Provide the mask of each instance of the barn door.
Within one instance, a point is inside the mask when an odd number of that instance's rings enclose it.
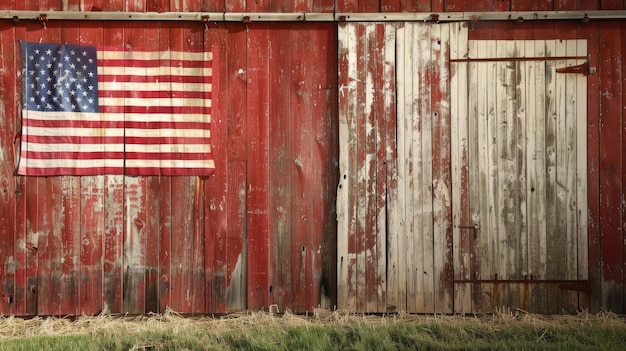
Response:
[[[451,61],[452,143],[452,179],[454,274],[454,310],[460,312],[493,311],[502,307],[541,313],[558,313],[587,307],[587,291],[586,102],[586,40],[551,41],[468,41],[468,57],[453,57]]]
[[[341,23],[338,30],[339,46],[339,162],[340,180],[337,191],[338,249],[338,308],[351,311],[388,312],[449,313],[453,311],[453,296],[450,147],[450,54],[467,45],[467,24],[461,23]]]

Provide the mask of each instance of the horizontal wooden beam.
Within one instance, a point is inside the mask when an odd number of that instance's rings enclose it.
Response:
[[[534,12],[530,11],[518,12],[453,12],[431,13],[310,13],[305,12],[285,13],[245,13],[223,12],[104,12],[69,11],[0,11],[0,20],[11,20],[15,22],[23,20],[33,20],[43,22],[56,20],[97,21],[174,21],[223,22],[316,22],[387,22],[391,21],[404,22],[426,21],[431,22],[488,21],[513,21],[518,22],[548,20],[579,20],[583,21],[595,20],[626,19],[626,11],[556,11]]]

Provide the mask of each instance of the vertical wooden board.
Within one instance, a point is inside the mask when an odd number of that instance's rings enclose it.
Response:
[[[586,129],[585,144],[587,182],[585,186],[587,193],[586,199],[587,217],[587,266],[580,271],[586,271],[589,282],[590,293],[586,295],[588,299],[589,311],[593,313],[597,312],[599,297],[601,289],[601,279],[599,223],[599,148],[599,92],[598,88],[599,74],[587,75],[585,88],[587,92],[585,97],[586,103],[586,122],[582,122]],[[588,23],[578,29],[578,37],[585,38],[587,45],[587,51],[590,67],[598,67],[598,36],[599,32],[597,24]]]
[[[171,187],[172,194],[171,243],[170,270],[170,307],[175,311],[182,313],[188,314],[193,312],[193,265],[194,259],[191,255],[195,252],[194,241],[195,228],[194,221],[196,195],[196,184],[195,177],[173,177]]]
[[[556,239],[557,227],[557,205],[556,162],[556,119],[557,109],[556,105],[557,97],[556,90],[555,61],[547,61],[545,71],[545,131],[546,178],[546,230],[547,234],[546,239],[546,251],[550,253],[547,257],[546,264],[546,279],[558,279],[557,265],[555,263],[555,258],[558,251]],[[554,313],[558,312],[558,301],[554,289],[548,289],[547,304],[547,313]],[[546,42],[546,57],[556,56],[556,43],[553,39]]]
[[[407,78],[411,76],[410,64],[411,60],[407,60],[407,56],[411,51],[409,45],[411,38],[412,27],[406,24],[398,24],[396,31],[396,77],[397,81],[396,92],[396,135],[391,137],[396,143],[395,153],[392,163],[391,179],[395,176],[396,184],[395,192],[390,192],[389,204],[390,202],[389,214],[390,218],[388,239],[389,245],[389,255],[387,260],[388,272],[387,294],[388,298],[388,310],[395,312],[406,312],[406,276],[404,255],[407,248],[405,244],[406,236],[406,221],[405,217],[406,211],[406,151],[405,147],[408,131],[406,127],[408,122],[407,109],[407,100],[411,99],[407,85]]]
[[[438,25],[432,39],[432,62],[438,62],[433,67],[431,81],[433,86],[431,90],[432,98],[431,102],[432,106],[433,129],[432,133],[433,143],[433,180],[432,187],[433,195],[434,247],[435,287],[434,311],[449,313],[453,311],[453,253],[451,187],[450,152],[450,105],[449,66],[450,34],[451,28],[456,28],[456,24]],[[466,40],[461,39],[459,44],[466,47]],[[434,86],[436,81],[439,86]]]
[[[626,60],[622,59],[622,66],[621,71],[622,75],[621,80],[621,88],[622,92],[621,103],[622,109],[621,113],[622,123],[622,145],[621,149],[624,150],[626,146],[626,138],[623,136],[626,132]],[[622,231],[622,258],[623,266],[626,265],[626,236],[625,232],[626,228],[626,206],[622,205]],[[622,305],[622,311],[626,311],[626,269],[622,268],[622,277],[621,282],[624,293]],[[626,180],[626,153],[623,152],[621,166],[622,164],[622,186]],[[621,50],[622,56],[626,55],[626,43],[622,40]],[[626,27],[622,22],[621,31],[621,38],[626,34]],[[585,241],[579,241],[579,246],[583,247]],[[626,189],[622,188],[622,193],[626,192]]]
[[[375,136],[376,147],[375,151],[377,163],[375,172],[376,176],[374,209],[376,213],[375,242],[376,261],[375,292],[377,312],[387,312],[386,295],[387,231],[387,203],[388,194],[387,161],[388,145],[386,120],[395,119],[395,115],[391,116],[387,114],[392,102],[393,92],[390,88],[394,78],[393,71],[389,69],[391,64],[390,60],[394,57],[395,35],[394,25],[382,24],[376,33],[376,41],[379,47],[380,54],[376,56],[374,81],[376,121]]]
[[[37,185],[29,181],[27,177],[16,176],[16,209],[15,228],[13,245],[14,255],[13,260],[9,260],[7,270],[14,272],[13,292],[9,294],[8,299],[9,303],[13,303],[12,312],[17,315],[25,315],[26,307],[26,269],[27,265],[26,258],[27,206],[29,192],[36,191]],[[26,25],[21,26],[15,26],[14,48],[15,68],[11,84],[15,81],[16,88],[14,94],[16,107],[21,112],[16,112],[16,116],[21,116],[22,82],[20,79],[16,81],[14,77],[21,76],[21,49],[17,40],[27,40],[26,33]],[[15,137],[21,132],[21,117],[18,117],[16,124]],[[15,4],[16,10],[23,10],[26,4],[23,2]],[[21,136],[14,141],[21,142]],[[16,162],[17,162],[19,155],[16,155]]]
[[[424,118],[421,110],[423,102],[428,95],[423,93],[423,87],[427,85],[425,77],[426,73],[425,55],[430,52],[430,45],[425,45],[430,39],[428,26],[420,26],[412,23],[408,25],[404,41],[405,46],[404,61],[404,73],[406,77],[404,96],[405,113],[404,166],[405,190],[406,194],[403,216],[406,224],[403,242],[406,248],[403,264],[404,270],[403,279],[407,288],[405,294],[406,304],[406,312],[415,312],[424,310],[424,295],[431,292],[424,287],[424,281],[429,273],[425,265],[424,254],[429,250],[429,246],[423,246],[423,239],[432,229],[431,225],[421,224],[426,219],[422,212],[427,212],[430,218],[430,206],[426,207],[419,201],[430,200],[429,196],[423,192],[423,179],[431,174],[422,171],[423,163],[423,148],[430,148],[430,142],[428,137],[422,144],[422,136],[430,134],[430,122],[427,129],[424,125],[431,118]],[[421,275],[416,272],[427,272]]]
[[[514,135],[516,152],[515,153],[515,195],[517,199],[515,213],[516,231],[513,236],[516,243],[512,250],[516,253],[514,262],[515,268],[515,277],[518,279],[528,279],[528,219],[527,206],[528,200],[526,191],[527,185],[526,170],[527,166],[526,159],[526,126],[528,117],[526,104],[528,99],[526,92],[526,65],[527,61],[519,62],[515,65],[515,96],[513,121],[515,125]],[[522,284],[513,285],[512,294],[515,299],[514,306],[519,306],[523,309],[528,308],[527,289],[528,285]],[[526,57],[526,48],[524,39],[516,41],[514,50],[520,57]],[[533,32],[526,29],[519,29],[523,36],[530,34]]]
[[[476,239],[478,266],[475,279],[491,279],[495,276],[492,269],[495,262],[491,262],[493,249],[494,229],[491,225],[493,216],[492,209],[493,200],[494,168],[490,158],[495,140],[492,129],[496,115],[495,106],[495,62],[490,62],[477,63],[477,77],[484,77],[479,78],[477,88],[479,92],[483,92],[477,102],[477,112],[478,118],[476,143],[481,146],[477,152],[477,162],[470,162],[478,168],[479,175],[478,184],[472,184],[471,190],[479,192],[479,203],[472,204],[479,207],[479,226]],[[492,310],[491,289],[489,284],[477,284],[472,291],[473,312],[484,312]],[[496,45],[490,41],[478,41],[476,52],[477,57],[483,56],[487,58],[496,56]]]
[[[295,216],[292,216],[293,197],[292,186],[292,170],[293,160],[290,137],[292,129],[291,97],[296,95],[291,92],[292,88],[286,89],[291,83],[291,56],[291,30],[288,26],[280,25],[270,29],[268,46],[270,87],[272,94],[270,109],[271,115],[269,119],[268,166],[269,178],[268,199],[270,246],[275,247],[272,251],[272,266],[274,270],[269,278],[271,289],[271,304],[277,304],[280,310],[293,306],[292,269],[292,236],[291,223]]]
[[[527,194],[528,242],[528,268],[529,280],[545,279],[547,254],[546,247],[546,193],[545,128],[546,122],[545,61],[526,62],[526,81],[527,111],[530,115],[525,129],[528,137],[526,157],[527,161],[527,179],[528,185],[526,189]],[[531,284],[529,294],[529,311],[539,313],[545,312],[546,304],[546,284]],[[542,39],[527,42],[525,52],[528,57],[545,57],[545,43]]]
[[[621,213],[617,210],[620,206],[623,190],[621,182],[623,149],[614,147],[620,144],[620,126],[621,120],[614,116],[621,116],[620,102],[621,66],[618,59],[621,53],[621,45],[617,39],[622,35],[619,24],[612,22],[602,27],[599,43],[599,72],[600,110],[600,173],[600,215],[599,219],[600,227],[602,271],[602,296],[600,305],[609,310],[623,311],[623,301],[620,297],[623,291],[623,254],[622,250],[623,244],[620,228]]]
[[[565,279],[568,275],[568,238],[570,230],[568,229],[569,215],[567,199],[568,187],[568,169],[569,161],[568,157],[567,128],[567,119],[572,117],[567,115],[568,110],[567,101],[567,74],[556,73],[556,113],[555,117],[556,131],[555,136],[556,180],[556,226],[554,234],[556,243],[555,251],[551,253],[555,267],[556,275],[553,279]],[[558,291],[558,311],[567,311],[567,291]],[[567,41],[558,41],[556,44],[556,55],[564,58],[567,54]],[[567,61],[558,59],[555,63],[555,68],[566,67]]]
[[[190,253],[192,257],[191,275],[192,279],[191,293],[192,299],[192,308],[191,313],[196,314],[201,314],[204,312],[206,295],[205,290],[205,247],[206,243],[205,230],[205,214],[206,200],[205,196],[206,182],[207,178],[203,177],[197,177],[193,180],[194,186],[194,203],[195,203],[193,215],[194,234],[193,239],[193,249]],[[186,44],[184,48],[185,52],[207,52],[205,34],[209,29],[201,24],[191,23],[184,24],[185,42]],[[204,106],[211,108],[211,103]],[[210,117],[206,117],[210,122]]]
[[[340,178],[337,191],[337,233],[338,309],[343,310],[356,311],[356,285],[354,267],[355,233],[356,198],[355,194],[356,186],[354,158],[354,153],[356,146],[356,123],[354,119],[354,111],[356,103],[356,83],[357,75],[356,48],[357,28],[355,24],[344,23],[339,25],[338,34],[338,80],[339,90],[338,94],[339,146],[339,172]]]
[[[372,23],[356,23],[357,38],[354,49],[356,56],[355,62],[356,66],[356,80],[353,115],[355,126],[356,139],[354,145],[354,152],[352,162],[354,166],[353,171],[355,179],[355,192],[356,196],[355,207],[354,250],[351,250],[355,258],[354,270],[355,274],[356,296],[356,311],[365,312],[367,307],[367,291],[366,286],[367,282],[366,253],[366,239],[368,234],[366,222],[368,218],[367,196],[366,161],[367,146],[366,137],[367,122],[366,107],[366,95],[369,85],[367,79],[368,44],[366,35]]]
[[[578,200],[577,177],[577,141],[578,137],[577,132],[578,125],[577,120],[577,82],[579,74],[565,74],[565,101],[564,106],[565,110],[563,116],[565,117],[564,126],[564,140],[566,153],[560,158],[564,160],[566,171],[566,177],[562,182],[566,188],[565,201],[567,208],[565,219],[565,227],[566,239],[565,243],[566,249],[565,267],[564,278],[570,280],[576,280],[578,267],[578,229],[577,204]],[[572,313],[578,310],[578,291],[566,291],[566,300],[564,310]],[[577,40],[568,40],[566,43],[566,56],[573,57],[577,54]],[[566,67],[582,64],[582,61],[572,60],[568,60],[564,63]]]
[[[103,243],[103,298],[112,313],[123,313],[123,299],[122,294],[123,284],[122,280],[123,272],[124,216],[124,177],[119,175],[105,175],[104,180]],[[102,31],[100,35],[87,36],[87,32],[81,36],[98,41],[89,43],[93,45],[100,43],[104,46],[120,47],[124,46],[124,40],[119,24],[106,22],[90,24],[91,32],[100,27]],[[87,25],[83,22],[82,26]]]
[[[313,170],[310,140],[312,136],[311,91],[309,74],[312,68],[308,58],[311,54],[311,39],[311,31],[290,30],[291,60],[290,95],[291,108],[290,115],[294,117],[289,126],[289,130],[291,151],[289,163],[292,203],[291,204],[291,276],[293,305],[296,310],[302,312],[308,310],[312,286],[310,280],[307,276],[314,248],[309,245],[309,237],[316,234],[311,231],[314,219],[312,215],[312,199],[310,191],[313,184]]]
[[[405,58],[405,73],[409,78],[406,94],[406,125],[407,131],[404,144],[406,161],[405,176],[407,180],[406,189],[407,194],[405,219],[407,224],[404,242],[406,246],[405,269],[407,312],[413,312],[424,311],[424,296],[432,295],[432,284],[428,284],[428,279],[432,280],[433,268],[428,262],[424,255],[432,255],[431,235],[432,229],[432,191],[424,191],[423,182],[431,182],[431,170],[428,161],[432,160],[431,151],[430,129],[431,125],[430,111],[430,94],[426,93],[425,89],[430,89],[426,80],[430,59],[430,26],[413,24],[408,27],[412,30],[409,36],[405,38],[407,45],[407,52],[409,56]]]
[[[506,223],[510,218],[506,212],[506,201],[515,200],[510,196],[512,176],[504,161],[509,158],[509,137],[511,125],[508,117],[510,113],[508,106],[507,86],[510,82],[507,79],[511,63],[506,61],[498,61],[496,65],[496,88],[495,92],[496,104],[496,123],[494,133],[495,143],[496,143],[492,161],[497,170],[497,175],[495,179],[494,200],[494,218],[496,225],[494,233],[496,234],[494,247],[495,257],[494,266],[496,270],[495,279],[508,279],[507,273],[510,268]],[[506,58],[508,53],[505,41],[496,41],[496,54],[498,58]],[[505,297],[509,293],[503,290],[496,298],[494,302],[497,307],[501,307],[506,302],[499,300],[504,293]]]
[[[383,262],[385,270],[383,272],[386,279],[385,290],[385,312],[395,312],[399,306],[398,287],[398,266],[397,258],[401,249],[398,244],[399,232],[398,177],[398,125],[398,97],[399,67],[398,63],[399,51],[396,44],[400,39],[397,33],[397,24],[388,24],[386,28],[384,59],[384,92],[382,122],[380,123],[385,133],[380,137],[384,140],[385,146],[384,150],[385,180],[386,226],[385,230],[386,234],[386,257]]]
[[[228,38],[226,63],[228,78],[227,85],[228,107],[227,117],[228,131],[227,151],[228,163],[227,226],[226,248],[223,258],[225,263],[223,267],[225,276],[224,287],[226,293],[225,300],[220,301],[220,306],[230,311],[246,309],[247,283],[246,275],[247,259],[244,243],[245,238],[246,198],[246,191],[247,187],[245,165],[246,156],[247,114],[246,109],[247,97],[247,69],[246,56],[241,54],[247,50],[247,39],[246,26],[239,24],[227,24]]]
[[[313,55],[309,55],[310,67],[308,74],[309,84],[311,90],[312,136],[309,141],[311,145],[313,176],[313,186],[310,192],[312,199],[312,234],[309,245],[310,249],[312,289],[308,310],[316,308],[332,309],[333,303],[331,284],[331,275],[329,269],[333,253],[336,249],[336,242],[334,218],[331,204],[335,197],[331,191],[337,184],[335,157],[335,145],[336,129],[335,125],[336,93],[336,53],[334,48],[336,44],[335,25],[319,23],[312,28],[311,46],[314,48]]]
[[[207,38],[206,50],[211,50],[213,54],[213,66],[211,120],[212,153],[216,163],[215,174],[208,178],[206,186],[205,228],[205,290],[206,296],[205,313],[225,313],[226,289],[225,283],[226,277],[226,261],[225,257],[227,230],[227,201],[228,187],[227,176],[228,172],[227,139],[228,129],[226,83],[227,73],[226,59],[227,31],[223,24],[215,24],[205,34]]]
[[[576,228],[576,279],[581,280],[589,280],[588,270],[589,266],[588,259],[588,225],[589,219],[588,214],[587,171],[587,78],[583,76],[577,75],[576,80],[576,92],[574,97],[576,104],[576,133],[575,137],[576,143],[576,178],[575,182],[576,192],[576,201],[575,199],[577,227]],[[576,40],[576,56],[588,56],[587,48],[588,48],[587,40],[583,39]],[[584,292],[578,292],[578,310],[589,310],[588,294]]]
[[[514,1],[512,0],[494,0],[493,3],[493,11],[510,11],[511,1]]]
[[[82,222],[80,236],[80,266],[79,295],[79,314],[96,314],[103,308],[102,289],[102,266],[101,262],[102,250],[102,237],[104,202],[104,176],[90,176],[81,178],[81,220]]]
[[[253,310],[268,307],[269,287],[268,276],[269,260],[270,254],[268,244],[268,226],[269,222],[268,213],[268,171],[269,103],[269,63],[266,50],[269,37],[269,24],[256,24],[253,31],[248,32],[248,46],[247,55],[248,73],[247,110],[247,171],[248,187],[246,203],[247,218],[246,222],[248,253],[248,308]]]
[[[17,192],[19,182],[18,177],[13,176],[16,164],[18,160],[16,156],[17,145],[13,141],[19,129],[19,103],[17,99],[19,95],[18,83],[16,81],[19,58],[19,51],[12,24],[2,23],[0,27],[0,48],[4,54],[0,57],[0,85],[3,89],[0,89],[0,149],[2,156],[2,161],[0,165],[0,185],[2,189],[2,194],[0,202],[0,254],[3,258],[0,267],[0,274],[2,278],[0,297],[0,315],[9,315],[14,314],[15,278],[15,265],[16,259],[15,252],[17,228],[18,224],[17,207],[19,196]]]
[[[337,26],[328,24],[325,28],[326,58],[326,80],[321,87],[325,88],[325,120],[323,124],[327,127],[326,164],[326,170],[324,174],[324,185],[327,198],[325,202],[325,212],[327,217],[324,221],[324,238],[323,243],[324,261],[324,270],[322,276],[322,287],[331,304],[330,309],[336,309],[337,305],[337,212],[335,198],[337,185],[339,181],[338,158],[339,153],[338,138],[338,76]],[[395,106],[395,98],[390,105]],[[395,118],[394,112],[391,117]]]
[[[145,178],[145,211],[146,215],[144,223],[145,249],[145,303],[143,310],[147,313],[159,313],[159,273],[160,233],[161,221],[160,214],[161,212],[162,198],[170,195],[161,193],[161,182],[168,180],[166,177],[150,176]],[[161,37],[162,24],[158,23],[147,23],[145,31],[146,35],[146,50],[160,51]],[[161,104],[160,100],[155,100],[155,104]],[[150,2],[146,6],[150,8]],[[170,29],[166,26],[165,30]]]
[[[473,279],[473,268],[471,262],[477,256],[471,252],[476,232],[472,228],[474,219],[470,217],[471,208],[475,206],[474,191],[470,191],[470,185],[479,186],[477,176],[477,162],[472,162],[475,158],[475,154],[472,150],[477,131],[476,126],[479,117],[477,113],[478,85],[477,64],[469,64],[465,62],[450,62],[450,137],[451,180],[452,222],[453,243],[452,250],[454,254],[452,261],[453,267],[453,281]],[[454,283],[454,312],[468,313],[472,311],[472,289],[475,285],[465,283],[461,284]],[[456,26],[452,26],[450,42],[450,59],[459,58],[464,55],[458,51],[463,49],[456,34]],[[469,46],[469,53],[477,51],[478,41],[472,41]],[[467,39],[465,45],[467,49]]]
[[[363,200],[365,213],[364,232],[364,258],[365,280],[364,284],[366,299],[366,311],[378,312],[378,298],[379,286],[378,267],[379,255],[377,243],[377,225],[379,210],[378,205],[379,190],[377,184],[380,173],[378,161],[378,145],[380,138],[380,131],[377,118],[380,112],[378,104],[379,94],[378,85],[382,78],[377,71],[377,67],[383,48],[381,41],[384,36],[384,23],[376,23],[366,29],[366,61],[364,66],[366,73],[364,97],[365,106],[365,136],[364,140],[365,158],[361,167],[361,175],[359,179],[365,187],[365,196]]]

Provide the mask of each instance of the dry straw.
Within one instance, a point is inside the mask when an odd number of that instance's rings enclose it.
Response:
[[[312,326],[385,325],[403,322],[428,324],[437,323],[460,326],[469,323],[476,323],[500,326],[516,324],[529,325],[536,327],[546,327],[552,325],[562,326],[579,324],[624,325],[624,319],[610,312],[603,312],[596,314],[582,312],[577,315],[555,315],[547,316],[528,313],[522,310],[499,309],[496,313],[488,315],[422,315],[402,313],[390,314],[366,314],[318,309],[309,314],[294,314],[289,310],[279,311],[278,306],[271,306],[267,311],[248,311],[233,313],[222,316],[183,316],[168,308],[164,313],[135,316],[120,315],[112,315],[105,306],[102,313],[96,316],[82,316],[77,318],[41,317],[30,318],[0,317],[0,340],[38,336],[63,335],[125,335],[150,331],[155,332],[164,331],[176,333],[188,332],[192,330],[202,330],[206,333],[217,335],[228,332],[249,333],[252,327],[275,327],[279,330],[294,327],[308,328]]]

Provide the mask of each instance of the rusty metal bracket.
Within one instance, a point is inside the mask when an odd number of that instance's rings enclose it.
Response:
[[[583,74],[586,76],[590,75],[591,72],[588,61],[584,63],[576,66],[572,66],[557,68],[556,71],[558,73],[568,73],[579,74]]]
[[[579,281],[581,282],[567,283],[563,283],[558,286],[560,290],[564,290],[577,291],[586,292],[588,293],[590,291],[588,282],[586,281]]]

